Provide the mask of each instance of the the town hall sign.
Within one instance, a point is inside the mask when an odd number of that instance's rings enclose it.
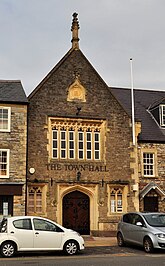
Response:
[[[47,170],[62,171],[82,171],[99,172],[108,172],[108,168],[107,170],[106,165],[87,164],[67,164],[63,163],[65,164],[54,163],[50,163],[48,164],[47,165]]]

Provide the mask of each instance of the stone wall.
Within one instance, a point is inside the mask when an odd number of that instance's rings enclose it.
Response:
[[[26,179],[26,161],[27,139],[27,106],[23,105],[11,104],[6,104],[3,106],[8,106],[11,107],[11,128],[10,132],[1,132],[0,136],[1,148],[10,150],[9,173],[9,178],[0,178],[0,186],[2,182],[3,183],[12,185],[13,183],[17,183],[22,185],[22,196],[14,195],[13,204],[13,215],[25,215],[25,209]]]
[[[39,184],[46,184],[47,188],[46,209],[45,216],[62,223],[62,208],[60,195],[60,184],[70,188],[75,187],[88,189],[95,184],[97,187],[97,193],[94,188],[89,194],[91,202],[95,201],[96,208],[98,212],[97,223],[93,229],[94,232],[114,230],[119,219],[120,215],[114,220],[114,215],[108,217],[108,193],[107,186],[112,185],[121,185],[125,184],[128,188],[128,195],[127,200],[128,210],[132,205],[132,198],[134,195],[130,189],[131,178],[130,159],[131,150],[130,146],[131,140],[131,135],[130,118],[112,94],[107,86],[79,50],[69,54],[57,65],[39,85],[29,98],[30,103],[29,108],[28,135],[29,133],[28,144],[28,169],[33,166],[36,170],[33,175],[28,175],[29,184],[35,182]],[[52,160],[49,155],[50,136],[49,131],[49,117],[73,119],[97,119],[104,122],[103,139],[102,148],[104,152],[102,161],[98,163],[94,162],[61,160]],[[79,79],[86,92],[86,102],[72,101],[67,101],[68,95],[67,95],[69,86],[74,82],[75,78],[74,74],[77,70],[79,74]],[[89,167],[84,171],[81,172],[81,178],[78,183],[76,176],[77,172],[74,167],[70,170],[63,165],[78,165],[83,164],[95,166],[99,164],[106,167],[106,171],[91,171]],[[59,164],[59,167],[47,168],[47,164]],[[76,114],[77,107],[82,107],[78,117]],[[97,218],[93,215],[93,219]],[[59,188],[57,191],[57,184]]]

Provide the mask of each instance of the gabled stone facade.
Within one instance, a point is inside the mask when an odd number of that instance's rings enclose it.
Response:
[[[136,179],[134,171],[131,167],[135,162],[134,148],[132,145],[132,136],[131,121],[130,117],[110,91],[108,87],[89,62],[79,48],[76,29],[78,15],[74,14],[72,28],[73,32],[72,47],[68,52],[29,96],[28,143],[28,168],[30,171],[28,174],[28,214],[45,216],[67,227],[71,227],[83,234],[104,235],[112,235],[116,230],[117,223],[122,213],[128,210],[136,210],[138,207],[137,194],[132,188],[135,183]]]

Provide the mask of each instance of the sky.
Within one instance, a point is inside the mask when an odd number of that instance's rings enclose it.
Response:
[[[138,88],[158,90],[165,90],[165,0],[0,0],[0,80],[21,80],[23,86],[27,97],[43,79],[68,51],[71,47],[72,32],[71,34],[72,15],[74,12],[78,13],[78,18],[80,27],[79,34],[79,46],[81,50],[108,86],[117,87],[131,87],[131,83],[130,58],[132,58],[133,80],[134,88]]]

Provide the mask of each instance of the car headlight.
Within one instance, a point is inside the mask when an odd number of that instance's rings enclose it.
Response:
[[[165,234],[161,233],[156,234],[157,237],[165,240]]]

